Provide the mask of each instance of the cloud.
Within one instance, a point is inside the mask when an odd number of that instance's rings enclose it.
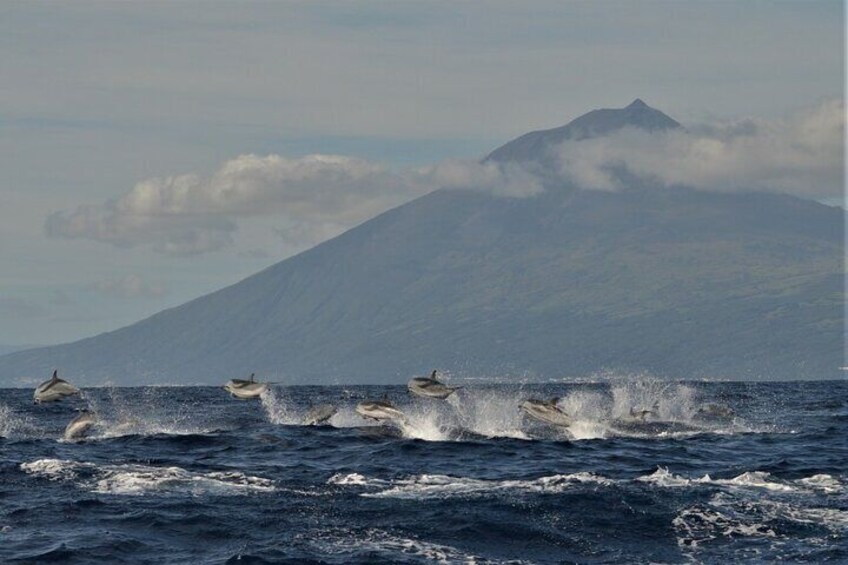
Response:
[[[659,135],[629,128],[611,136],[562,144],[553,150],[560,177],[583,189],[619,190],[628,187],[634,180],[666,187],[683,186],[712,191],[765,191],[786,193],[808,198],[825,198],[842,195],[844,180],[844,144],[845,108],[842,100],[828,100],[814,107],[803,110],[782,120],[766,120],[750,119],[736,122],[697,126],[685,131],[670,131]]]
[[[167,294],[167,290],[164,285],[157,283],[152,283],[145,280],[140,276],[135,274],[131,274],[121,277],[98,281],[90,285],[90,289],[106,296],[122,298],[160,298]]]
[[[300,158],[288,158],[277,155],[243,155],[224,163],[213,175],[206,178],[193,174],[148,179],[137,184],[123,196],[100,205],[83,205],[72,211],[59,211],[47,216],[45,231],[51,237],[90,239],[122,247],[149,245],[159,252],[172,255],[193,255],[217,250],[232,244],[238,221],[257,216],[277,216],[280,227],[275,231],[292,246],[303,248],[327,239],[390,208],[438,188],[485,190],[504,196],[524,196],[542,190],[536,179],[516,166],[453,160],[427,167],[394,171],[386,166],[359,158],[331,155],[311,155]]]
[[[274,231],[292,249],[304,249],[332,237],[388,209],[436,189],[480,190],[500,197],[526,197],[538,194],[551,179],[550,171],[544,171],[544,180],[516,163],[446,160],[430,166],[395,170],[385,165],[358,158],[334,155],[311,155],[293,159],[277,155],[243,155],[226,162],[209,177],[193,174],[151,178],[138,183],[123,196],[100,205],[82,205],[71,211],[57,211],[46,218],[45,229],[50,237],[91,239],[121,247],[148,246],[167,255],[190,255],[215,251],[232,245],[239,224],[258,217],[274,218]],[[749,120],[698,126],[682,131],[655,133],[629,128],[609,136],[565,143],[552,149],[555,181],[583,189],[618,190],[646,185],[665,187],[683,186],[714,191],[776,191],[812,198],[826,198],[843,194],[843,159],[844,103],[833,99],[782,120]]]

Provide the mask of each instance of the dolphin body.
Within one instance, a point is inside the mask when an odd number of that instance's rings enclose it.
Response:
[[[267,383],[259,383],[255,381],[255,375],[253,372],[248,379],[231,379],[223,388],[236,398],[247,399],[257,398],[268,389]]]
[[[337,413],[337,408],[330,404],[322,404],[313,407],[309,410],[304,419],[304,425],[317,425],[326,424],[331,417]]]
[[[356,407],[355,411],[365,418],[379,421],[384,420],[400,422],[406,422],[406,415],[385,399],[360,402]]]
[[[69,423],[64,432],[63,439],[68,440],[81,439],[85,437],[97,421],[96,415],[92,412],[87,410],[84,410]]]
[[[701,407],[694,413],[694,419],[705,421],[723,421],[732,420],[736,414],[731,408],[719,404],[711,403]]]
[[[632,406],[629,411],[630,418],[635,421],[644,422],[646,421],[648,415],[654,414],[654,410],[642,409],[638,409]]]
[[[54,370],[52,378],[42,383],[36,387],[33,396],[33,401],[37,404],[61,400],[62,398],[80,393],[79,389],[57,376],[57,370]]]
[[[532,399],[525,400],[520,406],[521,410],[531,417],[539,421],[552,425],[562,427],[567,427],[572,424],[572,420],[569,415],[564,412],[557,407],[558,398],[553,398],[547,401]]]
[[[436,378],[437,372],[434,370],[429,378],[425,377],[418,377],[411,379],[408,383],[408,390],[415,395],[427,398],[445,399],[455,392],[459,387],[450,387],[441,382]]]

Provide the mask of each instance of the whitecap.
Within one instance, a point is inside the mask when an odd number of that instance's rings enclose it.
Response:
[[[240,472],[219,472],[197,473],[176,466],[160,467],[133,464],[115,465],[98,465],[93,463],[54,459],[41,459],[31,462],[21,464],[20,468],[30,474],[56,481],[61,480],[76,482],[81,488],[98,493],[124,495],[141,495],[149,492],[190,494],[196,496],[210,494],[234,495],[247,493],[251,491],[270,492],[275,490],[273,481],[263,478],[250,476]]]
[[[356,473],[345,475],[335,475],[328,480],[328,484],[370,487],[376,491],[362,493],[363,497],[410,499],[422,499],[479,496],[509,491],[543,493],[559,493],[580,485],[590,485],[604,486],[615,484],[613,480],[589,472],[545,476],[530,480],[503,480],[481,479],[433,474],[425,474],[388,481],[380,479],[369,478]]]

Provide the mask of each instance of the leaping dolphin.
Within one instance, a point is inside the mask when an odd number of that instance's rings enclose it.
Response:
[[[304,419],[304,425],[317,425],[326,424],[331,417],[337,413],[337,408],[330,404],[322,404],[313,407],[309,410]]]
[[[79,415],[69,422],[64,432],[63,436],[65,440],[81,439],[86,436],[92,426],[97,422],[97,418],[95,414],[88,410],[82,410]]]
[[[78,389],[66,381],[58,377],[57,370],[53,371],[52,378],[42,383],[36,387],[33,396],[34,403],[38,404],[48,402],[57,401],[67,396],[75,395],[81,393]]]
[[[638,409],[635,407],[630,407],[629,414],[632,419],[641,422],[645,422],[648,415],[651,415],[655,413],[658,407],[658,402],[655,402],[650,409]]]
[[[248,379],[231,379],[223,388],[235,397],[242,399],[247,399],[256,398],[266,391],[268,387],[267,383],[259,383],[255,381],[255,373],[252,373]]]
[[[385,397],[384,399],[373,401],[364,401],[359,403],[356,407],[355,411],[365,418],[379,421],[384,420],[400,422],[406,422],[406,417],[404,413],[398,409],[390,402]]]
[[[542,422],[556,426],[567,427],[572,424],[572,420],[569,415],[557,407],[557,403],[559,399],[555,397],[547,401],[535,399],[530,399],[526,400],[520,405],[520,409],[533,418]]]
[[[437,378],[437,371],[433,370],[430,377],[418,377],[411,379],[408,383],[408,391],[419,396],[428,398],[445,399],[462,387],[450,387],[441,382]]]

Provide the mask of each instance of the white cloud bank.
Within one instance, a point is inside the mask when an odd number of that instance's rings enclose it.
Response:
[[[635,129],[625,129],[614,135],[575,142],[567,142],[552,150],[561,176],[584,189],[617,190],[626,188],[627,179],[637,178],[649,183],[666,187],[681,186],[714,191],[758,191],[781,192],[808,198],[841,197],[844,183],[844,144],[845,108],[842,100],[830,100],[784,119],[771,121],[751,119],[738,122],[696,127],[688,131],[669,131],[656,135]]]
[[[483,190],[506,196],[524,196],[542,190],[537,180],[519,167],[466,161],[446,161],[433,166],[396,172],[383,165],[356,158],[330,155],[313,155],[292,159],[274,155],[242,155],[225,163],[208,179],[195,174],[149,179],[137,184],[123,196],[100,205],[84,205],[71,212],[55,212],[46,219],[46,232],[53,237],[84,238],[126,247],[150,244],[159,252],[175,255],[197,254],[220,249],[230,244],[239,219],[261,216],[277,216],[285,227],[275,231],[293,246],[311,245],[333,236],[392,207],[438,188],[461,188]]]
[[[128,247],[150,244],[156,251],[173,255],[189,255],[215,251],[231,244],[239,221],[258,216],[275,217],[283,227],[275,230],[291,247],[302,248],[311,246],[412,198],[440,188],[484,190],[499,196],[528,197],[541,192],[542,181],[517,164],[449,160],[427,167],[395,171],[383,165],[358,158],[329,155],[298,157],[242,155],[225,163],[209,177],[192,174],[144,180],[118,199],[99,205],[84,205],[71,212],[55,212],[47,218],[45,228],[50,237],[83,238]],[[629,128],[607,137],[565,143],[551,150],[561,182],[591,190],[622,190],[635,180],[655,186],[686,186],[705,190],[734,191],[757,190],[783,192],[810,198],[828,198],[843,194],[845,103],[834,99],[779,121],[752,120],[654,134]]]

